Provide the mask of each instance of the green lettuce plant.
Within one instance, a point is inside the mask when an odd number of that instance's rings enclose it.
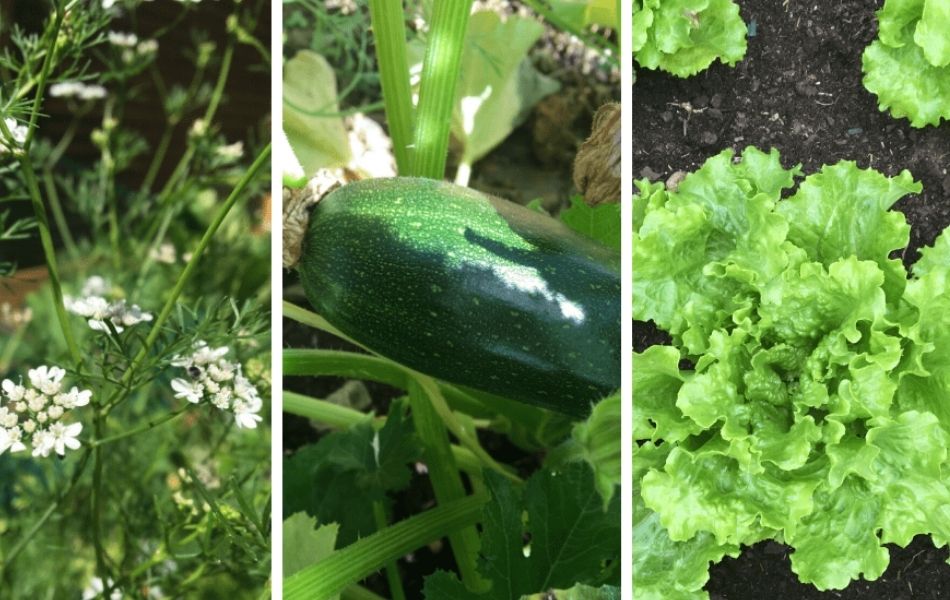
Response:
[[[732,67],[745,56],[747,27],[739,15],[739,7],[731,0],[633,0],[633,55],[639,66],[650,69],[660,69],[679,77],[689,77],[707,68],[717,59]]]
[[[950,0],[887,0],[877,14],[879,22],[879,37],[866,48],[863,57],[864,86],[878,97],[880,111],[889,110],[894,117],[909,119],[913,128],[940,124],[941,119],[950,119],[950,4]]]
[[[939,548],[950,540],[950,233],[945,231],[908,272],[895,254],[907,246],[910,228],[901,213],[889,210],[899,198],[922,190],[907,170],[891,178],[844,161],[805,177],[788,199],[780,200],[783,190],[793,188],[801,168],[784,169],[775,150],[768,154],[749,147],[737,160],[728,149],[685,178],[673,192],[643,179],[634,200],[634,318],[652,322],[671,336],[671,345],[655,345],[634,356],[634,580],[637,599],[704,598],[709,562],[740,553],[741,546],[772,539],[792,546],[791,563],[800,580],[823,590],[844,588],[856,578],[877,579],[890,561],[885,544],[907,545],[915,535],[928,534]]]

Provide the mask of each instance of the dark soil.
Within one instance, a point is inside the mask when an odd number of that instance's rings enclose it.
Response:
[[[751,33],[746,57],[734,70],[718,63],[691,79],[678,79],[663,73],[637,69],[633,107],[633,176],[664,180],[677,171],[694,171],[709,157],[730,146],[738,154],[749,145],[780,150],[785,167],[801,162],[807,174],[842,160],[855,160],[860,167],[872,167],[890,176],[908,168],[923,185],[923,193],[906,197],[895,206],[905,214],[912,228],[907,263],[914,263],[919,248],[930,244],[950,222],[950,123],[919,130],[878,110],[876,98],[861,85],[861,53],[877,34],[876,12],[883,2],[875,0],[845,0],[837,2],[802,2],[798,0],[737,0]],[[876,582],[857,581],[841,592],[822,592],[800,583],[790,569],[789,547],[767,541],[746,549],[738,559],[727,559],[712,568],[708,588],[714,600],[801,600],[831,598],[871,600],[950,599],[950,565],[946,564],[947,549],[936,550],[928,538],[920,536],[906,550],[892,547],[890,569]],[[635,351],[669,340],[650,323],[634,323],[633,340]]]

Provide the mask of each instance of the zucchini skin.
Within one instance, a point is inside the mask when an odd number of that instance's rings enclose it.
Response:
[[[559,221],[516,204],[449,183],[427,179],[402,177],[364,180],[348,184],[327,195],[314,208],[303,244],[299,273],[307,298],[319,314],[348,336],[377,353],[430,376],[577,417],[588,416],[592,405],[620,387],[620,254],[570,230]]]

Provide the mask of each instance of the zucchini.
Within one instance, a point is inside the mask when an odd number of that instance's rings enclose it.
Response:
[[[437,378],[578,417],[589,415],[591,405],[620,387],[620,254],[576,233],[554,219],[511,202],[438,180],[405,177],[357,181],[333,191],[315,206],[303,243],[298,273],[312,307],[341,332],[380,355]]]

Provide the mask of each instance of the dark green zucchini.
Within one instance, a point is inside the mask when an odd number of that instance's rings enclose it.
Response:
[[[568,229],[558,221],[510,202],[448,183],[418,178],[368,179],[349,184],[327,195],[313,210],[298,269],[307,297],[318,313],[350,337],[382,356],[438,378],[579,417],[588,415],[592,404],[620,387],[620,254]]]

